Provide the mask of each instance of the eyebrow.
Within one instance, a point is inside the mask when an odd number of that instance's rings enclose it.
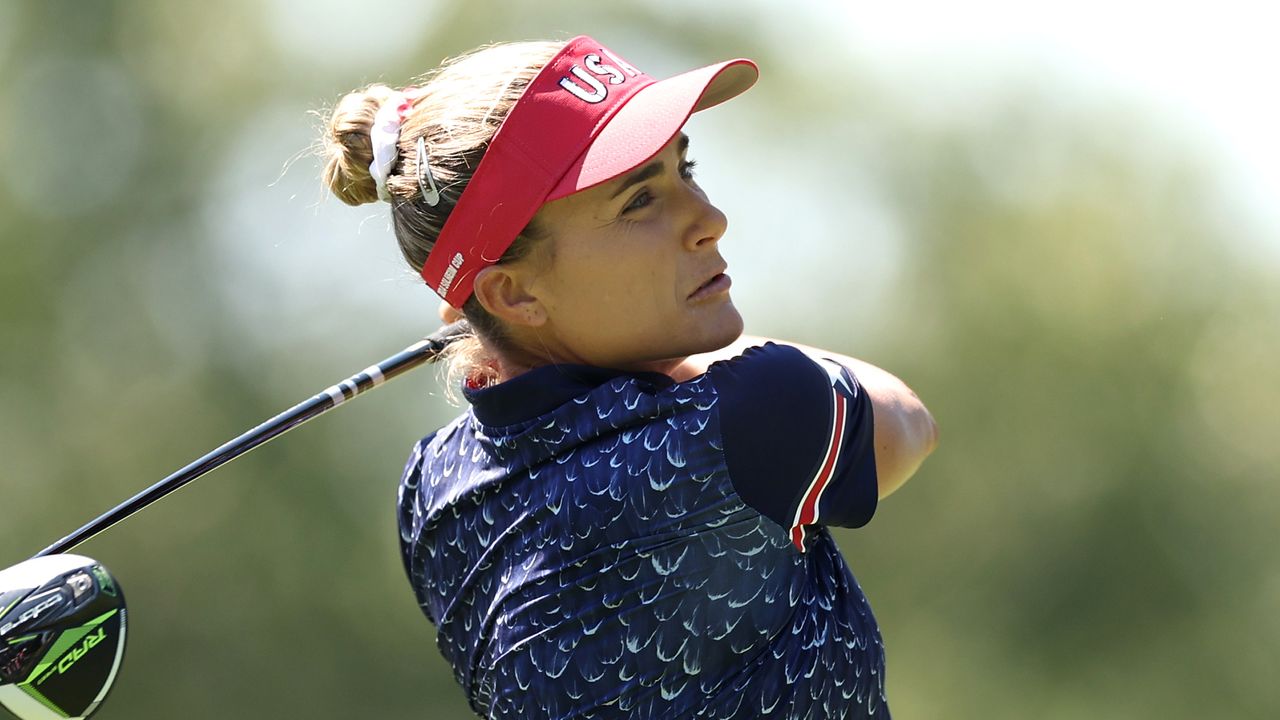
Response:
[[[633,172],[624,179],[619,187],[610,195],[610,200],[616,198],[634,185],[644,182],[660,175],[665,171],[665,163],[661,160],[656,160]],[[690,137],[682,132],[678,141],[678,152],[682,155],[687,152],[690,142]]]

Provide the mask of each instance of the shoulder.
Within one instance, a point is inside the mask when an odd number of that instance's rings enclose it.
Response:
[[[758,409],[771,407],[782,412],[797,405],[809,405],[817,395],[824,397],[830,393],[833,384],[828,370],[798,349],[789,345],[767,342],[761,345],[746,348],[739,356],[713,363],[705,374],[724,401],[733,406],[746,406]]]
[[[873,418],[870,400],[848,368],[839,362],[813,358],[800,349],[785,344],[768,343],[747,349],[737,357],[711,364],[706,377],[716,388],[725,459],[735,490],[749,504],[791,532],[796,545],[804,549],[807,526],[826,524],[856,527],[868,522],[876,507],[877,484],[873,450]]]

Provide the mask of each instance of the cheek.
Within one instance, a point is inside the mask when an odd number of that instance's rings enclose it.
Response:
[[[641,321],[641,315],[666,306],[671,299],[673,280],[669,270],[658,253],[644,248],[620,247],[617,252],[584,258],[566,268],[561,296],[565,305],[575,305],[574,311],[593,315],[618,314]]]

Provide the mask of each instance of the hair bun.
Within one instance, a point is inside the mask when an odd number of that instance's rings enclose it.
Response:
[[[379,201],[375,182],[368,170],[373,158],[370,132],[378,109],[394,95],[395,91],[386,85],[377,84],[348,94],[341,99],[328,117],[326,130],[322,137],[323,145],[322,152],[325,160],[323,179],[333,194],[345,203],[354,206]]]

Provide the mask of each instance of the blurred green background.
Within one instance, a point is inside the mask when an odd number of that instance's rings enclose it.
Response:
[[[924,397],[943,430],[941,448],[865,529],[838,536],[883,625],[891,705],[897,718],[1274,718],[1280,710],[1280,557],[1275,550],[1280,509],[1280,241],[1271,188],[1255,186],[1220,138],[1134,75],[1040,51],[1046,24],[1002,50],[964,34],[985,20],[916,3],[901,37],[928,30],[925,41],[877,51],[875,25],[846,3],[501,3],[490,0],[220,2],[0,0],[0,567],[18,562],[134,492],[269,416],[410,343],[436,326],[436,300],[399,260],[383,206],[348,208],[325,194],[308,147],[318,135],[314,111],[370,80],[403,85],[445,57],[490,41],[593,34],[654,76],[744,54],[764,68],[757,89],[690,124],[701,181],[732,221],[723,246],[749,330],[855,354],[897,372]],[[394,488],[410,444],[455,414],[432,371],[422,371],[243,458],[80,548],[113,569],[129,595],[132,637],[124,670],[100,718],[464,718],[470,715],[413,600],[397,556]],[[1188,38],[1159,36],[1161,16],[1122,18],[1139,31],[1125,37],[1100,10],[1097,26],[1076,22],[1074,41],[1088,45],[1090,28],[1143,54],[1145,41],[1238,53],[1241,72],[1257,65],[1247,40],[1257,17],[1182,15]],[[1225,89],[1245,76],[1227,73],[1204,84]]]

